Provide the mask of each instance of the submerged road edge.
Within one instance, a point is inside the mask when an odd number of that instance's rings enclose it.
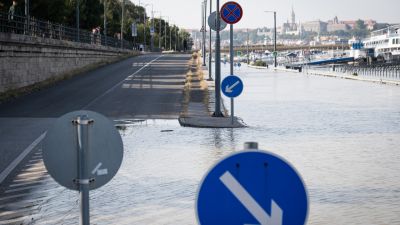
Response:
[[[214,81],[207,81],[203,78],[207,76],[207,68],[203,68],[200,63],[198,54],[194,53],[191,60],[189,62],[189,70],[186,77],[184,91],[183,110],[178,120],[181,126],[185,127],[202,128],[242,128],[247,127],[241,118],[237,117],[234,117],[234,124],[231,123],[231,118],[227,116],[228,112],[222,100],[221,103],[221,107],[223,110],[224,117],[212,117],[212,112],[215,102],[214,95],[215,97],[215,88]]]

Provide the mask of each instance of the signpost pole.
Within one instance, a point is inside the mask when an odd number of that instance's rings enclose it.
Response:
[[[274,66],[276,69],[277,65],[277,32],[276,28],[277,30],[276,25],[276,11],[274,11]]]
[[[78,142],[78,152],[79,150],[78,165],[79,177],[78,179],[80,195],[81,221],[81,225],[90,225],[89,202],[89,171],[87,163],[88,157],[87,147],[88,139],[88,126],[91,121],[87,116],[79,116],[75,122],[77,126]]]
[[[220,108],[221,94],[221,66],[220,64],[221,60],[220,43],[220,29],[219,31],[220,25],[220,1],[218,0],[216,2],[217,21],[216,24],[217,29],[216,34],[216,46],[215,50],[216,54],[215,61],[215,111],[213,115],[215,117],[223,117],[223,115]]]
[[[212,45],[212,30],[210,27],[210,32],[209,36],[210,34],[209,41],[209,79],[207,80],[211,81],[213,80],[212,77],[212,52],[213,54]],[[210,0],[210,16],[212,13],[212,0]]]
[[[234,56],[233,39],[233,24],[230,24],[230,74],[231,76],[234,75],[234,66],[233,68],[234,60]],[[231,123],[233,126],[234,122],[234,98],[231,98]]]
[[[120,135],[112,121],[100,114],[90,111],[85,111],[81,110],[68,113],[57,119],[51,128],[47,131],[43,146],[43,161],[48,172],[54,180],[62,186],[75,191],[79,191],[80,204],[80,225],[90,225],[89,200],[89,191],[99,188],[109,182],[115,176],[121,165],[123,157],[123,143]]]

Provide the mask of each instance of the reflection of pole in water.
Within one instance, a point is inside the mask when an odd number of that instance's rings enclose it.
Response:
[[[235,152],[237,143],[236,142],[236,136],[235,129],[231,129],[227,130],[228,129],[216,129],[213,131],[213,135],[212,140],[214,141],[214,145],[217,151],[218,150],[226,149],[229,151],[218,151],[216,152],[216,156],[220,156],[224,155],[228,153]]]
[[[213,133],[214,146],[218,149],[218,150],[222,148],[223,145],[221,137],[221,129],[215,129]]]
[[[236,129],[233,128],[229,129],[229,133],[230,143],[229,143],[232,150],[235,151],[236,151],[236,147],[235,134],[235,130]]]

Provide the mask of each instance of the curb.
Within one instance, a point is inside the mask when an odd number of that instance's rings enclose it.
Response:
[[[202,66],[199,60],[199,57],[197,57],[197,61],[191,61],[190,68],[196,63],[197,68],[195,74],[189,70],[186,81],[184,92],[184,110],[181,114],[178,120],[181,126],[185,127],[202,128],[241,128],[246,127],[245,123],[239,117],[234,117],[234,121],[232,125],[231,117],[212,117],[211,114],[215,101],[214,97],[215,95],[214,81],[207,81],[206,78],[208,78],[208,72],[205,67]],[[191,93],[199,90],[203,91],[202,102],[197,102],[192,99]],[[224,115],[228,114],[221,97],[221,108]],[[201,89],[191,82],[193,80],[196,82],[200,82],[205,86]],[[192,76],[195,75],[195,80]]]

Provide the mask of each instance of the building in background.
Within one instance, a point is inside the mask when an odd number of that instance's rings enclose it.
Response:
[[[317,21],[313,21],[302,23],[302,29],[306,32],[311,32],[322,33],[327,31],[327,27],[328,23],[319,20]]]
[[[287,22],[283,24],[281,28],[281,32],[279,33],[283,34],[294,35],[299,35],[301,32],[301,28],[300,24],[296,23],[296,18],[295,13],[293,7],[292,8],[291,17],[291,21],[287,20]]]
[[[327,26],[327,30],[328,32],[343,31],[347,31],[351,28],[348,25],[340,21],[339,20],[337,16],[332,20],[330,22],[329,20]]]

